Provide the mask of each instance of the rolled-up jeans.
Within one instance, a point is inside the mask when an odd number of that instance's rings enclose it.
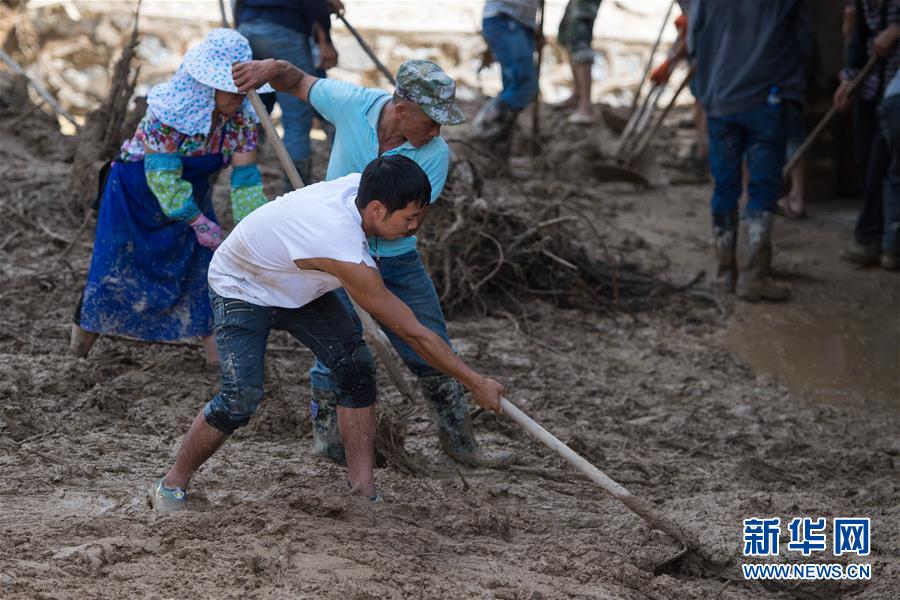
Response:
[[[413,251],[394,257],[382,257],[379,261],[381,274],[387,288],[411,309],[419,322],[451,345],[446,329],[446,323],[434,285],[423,264],[417,251]],[[436,375],[440,373],[418,355],[413,348],[390,330],[382,328],[403,361],[413,374],[418,378]],[[334,389],[337,383],[333,373],[323,361],[317,359],[316,363],[310,371],[312,387],[318,390],[328,391]],[[352,311],[352,304],[344,289],[334,291],[346,307]],[[361,323],[353,310],[353,318],[356,328],[361,332]]]
[[[283,308],[259,306],[240,299],[226,298],[210,291],[216,342],[221,362],[221,390],[205,406],[204,413],[207,423],[226,434],[248,423],[264,397],[264,356],[270,329],[285,330],[314,353],[317,359],[331,370],[338,405],[350,408],[362,408],[375,404],[376,388],[373,358],[348,310],[333,291],[299,308]]]
[[[263,20],[255,20],[241,23],[237,30],[249,40],[253,54],[253,58],[259,60],[271,58],[285,60],[308,73],[313,73],[315,69],[308,37],[294,30],[276,23]],[[310,133],[314,111],[309,104],[290,94],[283,92],[276,92],[276,99],[282,110],[282,123],[284,130],[284,143],[293,162],[311,159]]]

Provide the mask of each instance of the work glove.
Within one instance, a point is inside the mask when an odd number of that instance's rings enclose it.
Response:
[[[222,231],[219,225],[200,214],[190,225],[194,229],[197,240],[200,245],[215,251],[222,242]]]
[[[666,59],[651,73],[650,80],[657,85],[663,85],[668,81],[671,65],[668,59]]]

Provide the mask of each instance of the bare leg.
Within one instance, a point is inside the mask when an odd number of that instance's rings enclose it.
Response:
[[[202,408],[195,418],[178,452],[175,463],[164,477],[163,484],[168,488],[180,487],[186,489],[194,472],[218,449],[228,436],[217,429],[206,423]]]
[[[577,65],[573,62],[570,53],[569,58],[569,62],[573,75],[573,87],[571,95],[569,97],[562,101],[553,105],[554,108],[559,108],[572,109],[576,108],[578,102],[579,94],[578,81],[576,75],[576,69]]]
[[[338,423],[345,450],[348,468],[348,478],[352,487],[367,497],[375,496],[374,473],[374,444],[376,427],[375,412],[375,405],[364,408],[355,408],[337,407]]]
[[[593,106],[591,102],[592,72],[592,62],[583,62],[581,63],[573,63],[572,67],[577,97],[577,106],[574,115],[579,115],[581,121],[593,120],[594,116]]]
[[[211,366],[220,366],[220,358],[217,349],[215,337],[214,335],[210,335],[201,337],[207,364]]]

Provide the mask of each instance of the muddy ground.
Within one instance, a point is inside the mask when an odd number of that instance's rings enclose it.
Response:
[[[810,222],[779,224],[777,268],[794,287],[795,301],[786,307],[739,306],[730,300],[708,301],[708,277],[692,287],[696,299],[637,313],[557,309],[531,300],[529,319],[515,323],[505,315],[455,317],[448,326],[462,358],[507,384],[510,399],[620,483],[698,533],[705,547],[721,558],[741,552],[741,519],[754,516],[866,516],[872,518],[872,581],[764,585],[744,582],[736,565],[717,571],[678,568],[656,575],[653,568],[678,550],[677,545],[633,515],[504,418],[480,414],[475,425],[482,444],[515,451],[521,463],[507,472],[458,467],[441,454],[422,405],[409,416],[408,448],[428,470],[417,478],[380,468],[376,480],[386,501],[376,507],[344,495],[343,470],[309,453],[307,352],[281,333],[270,338],[266,402],[250,426],[238,432],[198,474],[192,488],[194,511],[162,516],[149,510],[147,489],[167,468],[192,417],[217,389],[217,376],[205,368],[198,342],[164,346],[103,337],[86,360],[67,355],[69,324],[91,254],[88,234],[63,262],[59,258],[81,221],[66,192],[72,145],[39,110],[25,113],[9,106],[0,116],[2,134],[0,264],[0,597],[7,598],[288,598],[495,598],[512,599],[849,598],[870,600],[896,598],[900,583],[900,414],[896,386],[899,277],[878,270],[854,271],[836,261],[853,219],[853,202],[831,202],[813,207]],[[707,200],[711,185],[702,179],[683,185],[684,169],[670,167],[673,143],[691,134],[674,119],[657,158],[648,161],[653,187],[593,181],[589,161],[566,162],[566,140],[586,136],[605,144],[611,136],[605,128],[570,129],[553,115],[545,132],[548,151],[537,158],[514,157],[511,176],[553,197],[577,203],[602,227],[627,232],[630,243],[615,250],[670,281],[686,283],[709,266]],[[842,351],[887,383],[873,385],[851,365],[846,379],[834,373]],[[498,202],[517,186],[490,172],[483,197]],[[813,343],[795,324],[808,325],[826,340],[854,337],[848,348]],[[270,193],[280,186],[277,169],[269,155],[264,170]],[[381,402],[402,402],[382,376]],[[823,310],[835,317],[822,328],[814,323]],[[563,162],[546,169],[551,154]],[[800,560],[782,549],[782,560]],[[773,352],[781,359],[759,363]]]

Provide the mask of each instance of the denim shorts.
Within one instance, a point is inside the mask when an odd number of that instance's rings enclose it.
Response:
[[[226,298],[210,291],[216,342],[221,362],[221,385],[219,393],[207,403],[204,412],[207,423],[227,434],[248,423],[264,396],[264,358],[268,335],[272,329],[285,330],[314,353],[319,361],[328,366],[333,374],[338,405],[351,408],[367,407],[375,403],[376,391],[374,361],[350,313],[333,291],[302,307],[293,309],[259,306],[240,299]]]

